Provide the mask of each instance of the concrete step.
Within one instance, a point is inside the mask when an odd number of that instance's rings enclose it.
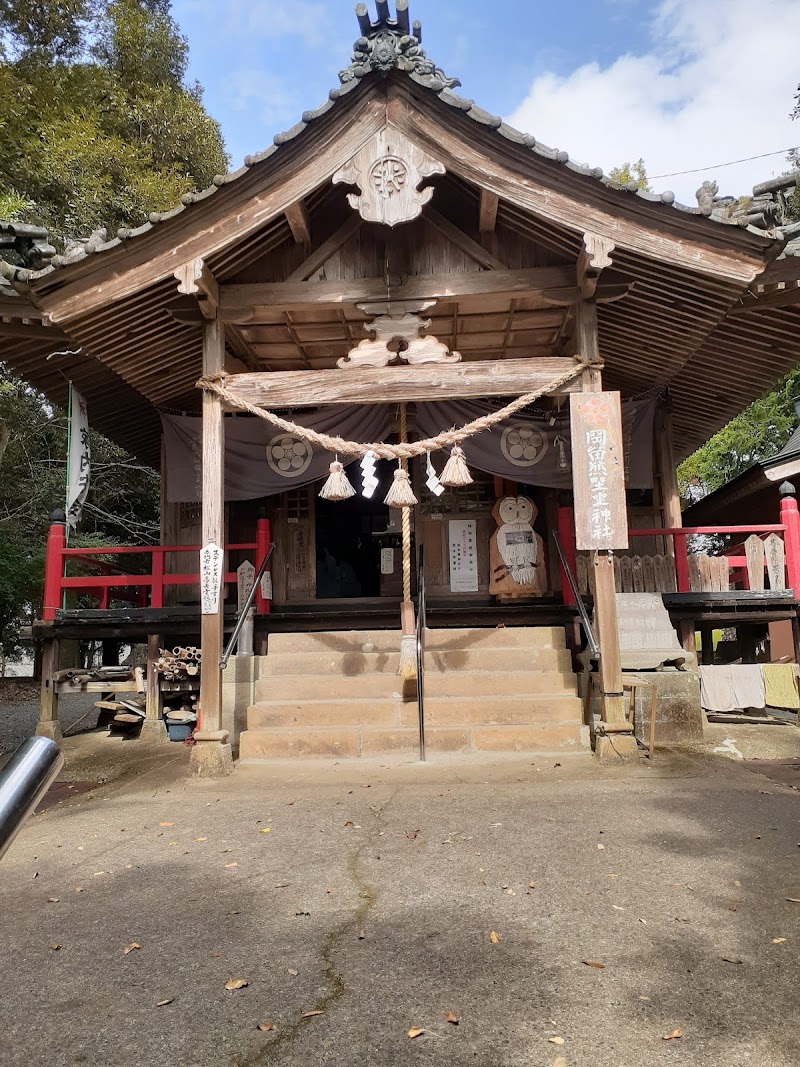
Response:
[[[353,758],[396,754],[413,755],[417,754],[419,741],[417,729],[408,727],[403,729],[313,728],[251,729],[242,733],[240,740],[240,760],[247,761],[278,759],[308,759]],[[585,746],[580,724],[522,724],[523,725],[466,728],[439,728],[432,726],[426,728],[426,748],[428,752],[484,751],[489,752],[551,752],[576,751]]]
[[[450,650],[511,649],[538,649],[565,648],[565,629],[561,627],[512,627],[456,629],[433,629],[426,631],[425,644],[427,649]]]
[[[348,653],[368,651],[391,651],[397,653],[400,646],[401,634],[399,630],[318,632],[312,633],[278,633],[270,634],[268,640],[269,653],[293,654],[312,653]]]
[[[294,653],[271,652],[260,661],[260,677],[267,677],[307,675],[314,676],[337,674],[355,679],[372,674],[397,674],[400,660],[399,647],[393,651],[377,651],[365,653],[360,651],[342,652],[323,651]]]
[[[402,683],[396,668],[388,673],[372,673],[356,676],[348,676],[337,673],[335,667],[329,675],[311,674],[261,676],[255,684],[255,701],[291,701],[329,699],[346,701],[371,698],[381,700],[389,700],[401,693]]]
[[[569,723],[580,724],[582,717],[582,702],[577,696],[557,695],[511,698],[499,698],[495,696],[449,697],[428,697],[427,692],[424,707],[426,724],[443,727],[466,726],[473,728],[492,725],[539,724]],[[413,703],[413,715],[417,714],[417,706]]]
[[[507,670],[476,672],[451,670],[439,671],[427,668],[424,681],[426,698],[439,697],[469,697],[484,694],[499,698],[521,699],[533,695],[577,696],[577,682],[574,674],[563,671]]]
[[[580,723],[571,724],[547,724],[509,725],[474,727],[471,732],[472,747],[477,751],[506,752],[555,752],[581,749],[585,745]]]
[[[566,649],[539,647],[527,649],[517,647],[507,648],[473,648],[461,650],[433,650],[426,642],[425,663],[426,673],[441,672],[461,672],[542,671],[572,673],[571,653]]]
[[[340,701],[319,699],[296,701],[262,701],[250,706],[247,713],[248,730],[291,727],[326,728],[338,728],[368,726],[377,728],[397,726],[404,722],[404,707],[399,701],[380,701],[369,699]],[[415,720],[417,715],[417,706],[414,702],[413,707]]]

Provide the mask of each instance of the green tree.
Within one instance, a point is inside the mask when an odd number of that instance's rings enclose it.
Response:
[[[98,227],[139,226],[149,212],[174,206],[185,192],[205,187],[229,164],[218,124],[204,111],[201,86],[185,82],[189,47],[170,14],[169,0],[0,0],[0,35],[5,45],[0,57],[0,205],[16,206],[18,218],[48,226],[55,238],[81,237]]]
[[[652,191],[650,183],[647,176],[645,161],[641,158],[633,163],[629,162],[625,162],[616,167],[612,168],[609,175],[612,179],[620,184],[627,185],[634,181],[639,190],[648,192]]]
[[[682,497],[690,501],[697,500],[719,488],[755,464],[773,456],[784,446],[798,422],[792,398],[800,394],[800,369],[789,374],[775,390],[753,403],[724,427],[678,467],[678,480]]]

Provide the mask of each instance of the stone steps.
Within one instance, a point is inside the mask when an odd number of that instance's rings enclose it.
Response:
[[[253,703],[248,712],[248,728],[240,737],[240,757],[246,761],[285,758],[348,758],[397,754],[412,756],[418,751],[418,713],[416,700],[403,702],[398,672],[400,635],[397,631],[351,631],[338,633],[278,634],[269,637],[269,655],[262,660]],[[492,629],[436,630],[426,632],[425,681],[426,748],[432,752],[561,752],[583,746],[581,705],[562,628],[505,627]]]

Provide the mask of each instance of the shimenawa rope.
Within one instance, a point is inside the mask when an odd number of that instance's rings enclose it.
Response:
[[[323,434],[285,419],[240,397],[224,383],[230,377],[226,372],[201,378],[197,383],[198,388],[214,393],[231,406],[250,413],[326,451],[339,454],[362,457],[370,451],[383,460],[407,460],[436,450],[453,446],[496,425],[544,396],[566,385],[590,366],[603,366],[600,362],[574,364],[570,370],[540,389],[524,394],[500,409],[470,422],[460,428],[442,432],[434,437],[420,441],[395,444],[351,442],[339,437]]]

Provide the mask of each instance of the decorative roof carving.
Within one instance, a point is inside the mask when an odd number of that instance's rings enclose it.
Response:
[[[355,43],[350,66],[340,72],[339,77],[342,84],[363,78],[373,71],[379,71],[385,78],[394,68],[425,78],[428,86],[436,91],[455,88],[461,84],[458,79],[449,77],[428,58],[422,47],[422,30],[419,20],[410,25],[407,0],[396,0],[396,18],[391,18],[389,0],[377,0],[377,20],[371,20],[365,3],[359,3],[356,7],[356,14],[362,35]]]

